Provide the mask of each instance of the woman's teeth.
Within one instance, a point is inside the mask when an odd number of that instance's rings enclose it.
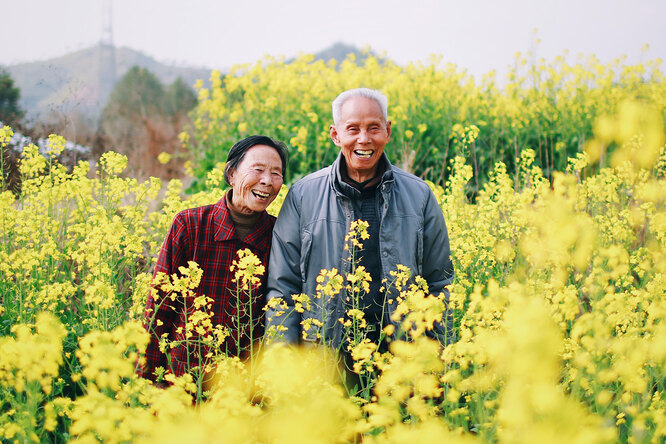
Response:
[[[266,193],[258,191],[252,191],[252,193],[256,196],[260,198],[267,198],[271,195],[268,193]]]

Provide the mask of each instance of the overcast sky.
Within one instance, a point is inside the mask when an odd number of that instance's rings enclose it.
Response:
[[[568,50],[567,61],[576,61],[577,54],[596,54],[604,63],[624,54],[631,63],[647,59],[666,58],[666,0],[349,0],[329,1],[307,0],[107,0],[112,2],[113,41],[116,46],[126,46],[143,52],[161,61],[181,65],[225,69],[234,64],[253,62],[267,55],[292,57],[301,52],[317,52],[338,41],[360,47],[367,45],[401,64],[427,60],[430,54],[440,54],[444,62],[451,62],[473,74],[483,74],[493,69],[503,73],[512,62],[516,52],[526,53],[531,49],[548,61]],[[47,59],[91,46],[100,41],[103,27],[103,0],[0,0],[0,65]],[[647,52],[640,51],[644,44],[650,45]]]

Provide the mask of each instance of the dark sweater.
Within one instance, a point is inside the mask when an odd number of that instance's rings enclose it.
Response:
[[[368,230],[369,238],[363,241],[363,249],[357,253],[356,266],[364,266],[372,278],[369,294],[361,295],[360,308],[364,311],[366,320],[369,326],[368,331],[368,338],[377,343],[379,332],[383,325],[382,316],[384,293],[379,290],[382,286],[381,277],[382,273],[379,246],[379,231],[380,226],[379,213],[381,195],[378,190],[381,183],[381,178],[384,172],[381,167],[374,178],[362,183],[357,182],[349,177],[345,168],[341,168],[341,175],[345,184],[350,186],[341,186],[344,194],[350,197],[354,210],[357,219],[361,219],[369,224]]]

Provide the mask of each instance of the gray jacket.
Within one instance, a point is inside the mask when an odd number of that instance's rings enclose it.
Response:
[[[336,268],[344,277],[350,270],[349,252],[344,250],[344,240],[352,221],[357,220],[351,200],[341,192],[339,166],[343,159],[341,154],[332,165],[309,175],[294,184],[288,192],[274,227],[268,274],[267,300],[281,297],[288,305],[286,313],[276,317],[276,310],[268,308],[266,326],[285,326],[284,339],[288,342],[317,341],[317,333],[324,333],[326,340],[336,347],[340,345],[342,337],[342,326],[337,320],[342,317],[345,310],[341,295],[321,301],[313,298],[311,310],[300,313],[293,311],[294,305],[291,295],[305,293],[311,297],[316,294],[316,278],[323,269],[328,270]],[[389,272],[396,269],[398,263],[412,270],[412,278],[419,274],[427,281],[431,295],[443,292],[448,296],[445,286],[451,283],[454,275],[446,226],[442,212],[431,190],[423,180],[391,165],[384,153],[381,161],[387,166],[380,185],[379,207],[380,229],[379,249],[381,256],[382,279],[392,282]],[[390,317],[397,304],[393,293],[385,298],[385,323],[395,323]],[[313,326],[302,337],[300,321],[309,318],[319,319],[324,328]],[[439,324],[434,335],[443,343],[449,343],[453,338]]]

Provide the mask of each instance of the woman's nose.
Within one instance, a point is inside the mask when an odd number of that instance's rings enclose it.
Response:
[[[270,184],[271,182],[271,176],[272,176],[270,171],[264,171],[260,176],[260,183],[263,184]]]

